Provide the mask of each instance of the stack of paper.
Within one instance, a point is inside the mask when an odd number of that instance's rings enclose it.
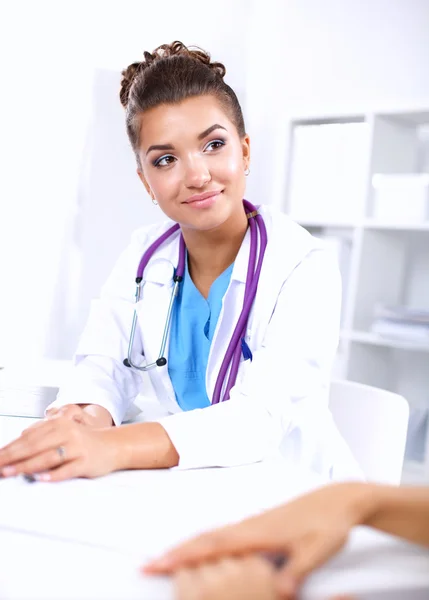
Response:
[[[44,416],[44,412],[47,406],[56,399],[58,389],[44,386],[29,386],[15,382],[11,385],[10,383],[0,379],[0,416],[12,416],[40,418]]]
[[[374,314],[374,320],[371,328],[373,332],[386,337],[397,338],[427,343],[429,344],[429,310],[418,310],[400,306],[394,307],[390,307],[382,305],[378,305],[375,309]]]
[[[41,360],[25,362],[25,366],[18,364],[11,364],[0,370],[0,415],[30,417],[42,417],[47,406],[55,399],[59,388],[67,379],[70,375],[72,367],[71,361],[61,360],[39,359]]]

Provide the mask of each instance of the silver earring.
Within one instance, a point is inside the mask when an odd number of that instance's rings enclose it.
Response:
[[[244,172],[245,176],[248,176],[250,173],[250,169],[251,168],[247,167]]]
[[[154,197],[152,197],[152,203],[157,206],[158,206],[158,203]]]

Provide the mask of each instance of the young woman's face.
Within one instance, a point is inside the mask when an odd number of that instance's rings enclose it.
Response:
[[[240,210],[245,188],[245,171],[249,164],[249,137],[240,138],[235,126],[215,97],[209,95],[186,99],[178,104],[162,105],[147,111],[142,117],[139,156],[142,170],[138,172],[148,192],[158,203],[163,212],[170,218],[185,227],[206,230],[218,227]]]

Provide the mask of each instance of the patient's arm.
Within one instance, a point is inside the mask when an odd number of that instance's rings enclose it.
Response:
[[[371,507],[360,523],[403,538],[409,541],[429,546],[429,488],[418,488],[400,487],[396,488],[387,486],[367,485],[367,492],[372,498],[370,502]]]

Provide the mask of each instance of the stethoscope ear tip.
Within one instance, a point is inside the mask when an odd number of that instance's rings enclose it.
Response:
[[[131,365],[128,359],[129,358],[127,358],[123,360],[123,363],[126,367],[131,368]]]

